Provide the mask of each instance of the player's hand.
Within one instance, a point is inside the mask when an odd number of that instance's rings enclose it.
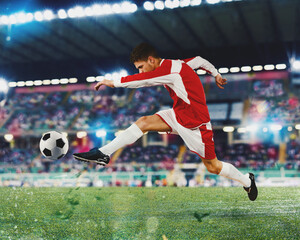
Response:
[[[226,84],[227,84],[227,80],[224,78],[222,78],[221,74],[218,74],[215,78],[216,84],[219,88],[224,89],[224,87],[221,87]]]
[[[109,87],[114,88],[114,84],[113,80],[103,79],[105,80],[103,80],[99,82],[94,86],[95,90],[96,90],[98,91],[101,86],[104,85]]]

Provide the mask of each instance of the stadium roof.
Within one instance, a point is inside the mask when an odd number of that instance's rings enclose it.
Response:
[[[208,4],[203,0],[199,6],[180,7],[172,9],[166,8],[162,10],[146,11],[142,1],[130,1],[137,4],[137,12],[122,14],[113,14],[89,17],[60,19],[56,18],[50,21],[32,21],[28,23],[7,25],[0,23],[0,75],[11,81],[34,79],[39,79],[74,76],[84,80],[86,76],[97,75],[120,68],[135,71],[128,60],[129,53],[136,44],[146,41],[156,46],[163,57],[172,58],[184,58],[200,55],[212,62],[217,67],[228,67],[248,65],[285,63],[289,66],[289,59],[300,56],[300,0],[248,0],[227,2],[221,2],[217,4]],[[93,5],[96,1],[85,1],[20,1],[16,4],[10,1],[1,1],[0,16],[13,14],[21,11],[32,12],[50,9],[56,14],[59,9],[68,9],[79,5],[85,7]],[[118,1],[110,1],[110,5]],[[100,5],[104,1],[98,1]]]

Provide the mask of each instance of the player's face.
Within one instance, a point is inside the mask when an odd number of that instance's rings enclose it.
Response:
[[[139,70],[139,73],[149,72],[154,70],[155,68],[155,62],[154,58],[150,57],[149,57],[147,61],[141,60],[142,61],[137,61],[134,63],[135,67]]]

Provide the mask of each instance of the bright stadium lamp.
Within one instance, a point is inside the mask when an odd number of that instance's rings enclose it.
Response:
[[[201,4],[202,0],[191,0],[191,1],[190,5],[193,6],[199,6]]]
[[[78,6],[74,8],[75,13],[76,17],[84,17],[85,16],[85,12],[83,8],[84,7]]]
[[[16,18],[18,23],[25,23],[27,21],[26,16],[27,15],[23,12],[18,13],[16,14]]]
[[[47,20],[52,20],[54,17],[54,15],[52,11],[50,10],[45,10],[43,13],[44,19]]]
[[[163,1],[159,1],[159,0],[154,3],[155,8],[159,10],[163,10],[165,6],[164,7],[164,2]]]
[[[85,131],[79,131],[79,133],[78,131],[76,135],[77,137],[78,138],[83,138],[87,136],[87,132]]]
[[[113,13],[111,6],[108,4],[104,4],[103,7],[103,13],[108,15]]]
[[[225,126],[224,128],[223,126],[223,131],[226,132],[233,132],[234,131],[234,127],[232,126]]]
[[[113,4],[112,7],[112,11],[113,13],[117,13],[118,14],[122,12],[122,8],[121,8],[120,4]]]
[[[34,17],[32,13],[27,13],[26,16],[26,22],[30,22],[33,21]]]
[[[143,6],[145,10],[149,11],[153,11],[154,9],[154,4],[152,2],[146,1]]]
[[[295,60],[293,61],[292,62],[292,70],[296,71],[300,71],[300,61],[299,60]]]
[[[16,24],[17,23],[17,19],[15,15],[10,15],[8,19],[9,19],[9,24]]]
[[[184,8],[182,7],[188,7],[190,4],[190,0],[181,0],[180,3],[180,7]]]
[[[6,80],[2,78],[0,78],[0,92],[7,93],[9,88],[8,84]]]
[[[11,134],[6,134],[5,133],[4,138],[7,142],[11,142],[14,138],[15,137]]]
[[[0,24],[5,24],[5,25],[9,23],[9,19],[8,16],[4,15],[0,17]]]
[[[38,11],[34,13],[34,19],[37,21],[43,21],[44,20],[44,16],[42,12]]]
[[[282,126],[278,124],[272,124],[270,127],[271,130],[274,131],[280,131],[282,128]]]
[[[61,19],[66,19],[68,16],[65,10],[64,9],[60,9],[57,14],[59,15],[57,16]]]
[[[220,2],[220,0],[207,0],[205,1],[209,4],[216,4]]]

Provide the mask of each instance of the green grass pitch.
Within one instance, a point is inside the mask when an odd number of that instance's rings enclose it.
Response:
[[[208,188],[177,188],[173,187],[147,188],[78,188],[0,188],[0,239],[165,239],[300,239],[300,187],[285,187],[259,188],[259,195],[257,201],[251,202],[242,188],[233,187],[225,188],[214,187]]]

